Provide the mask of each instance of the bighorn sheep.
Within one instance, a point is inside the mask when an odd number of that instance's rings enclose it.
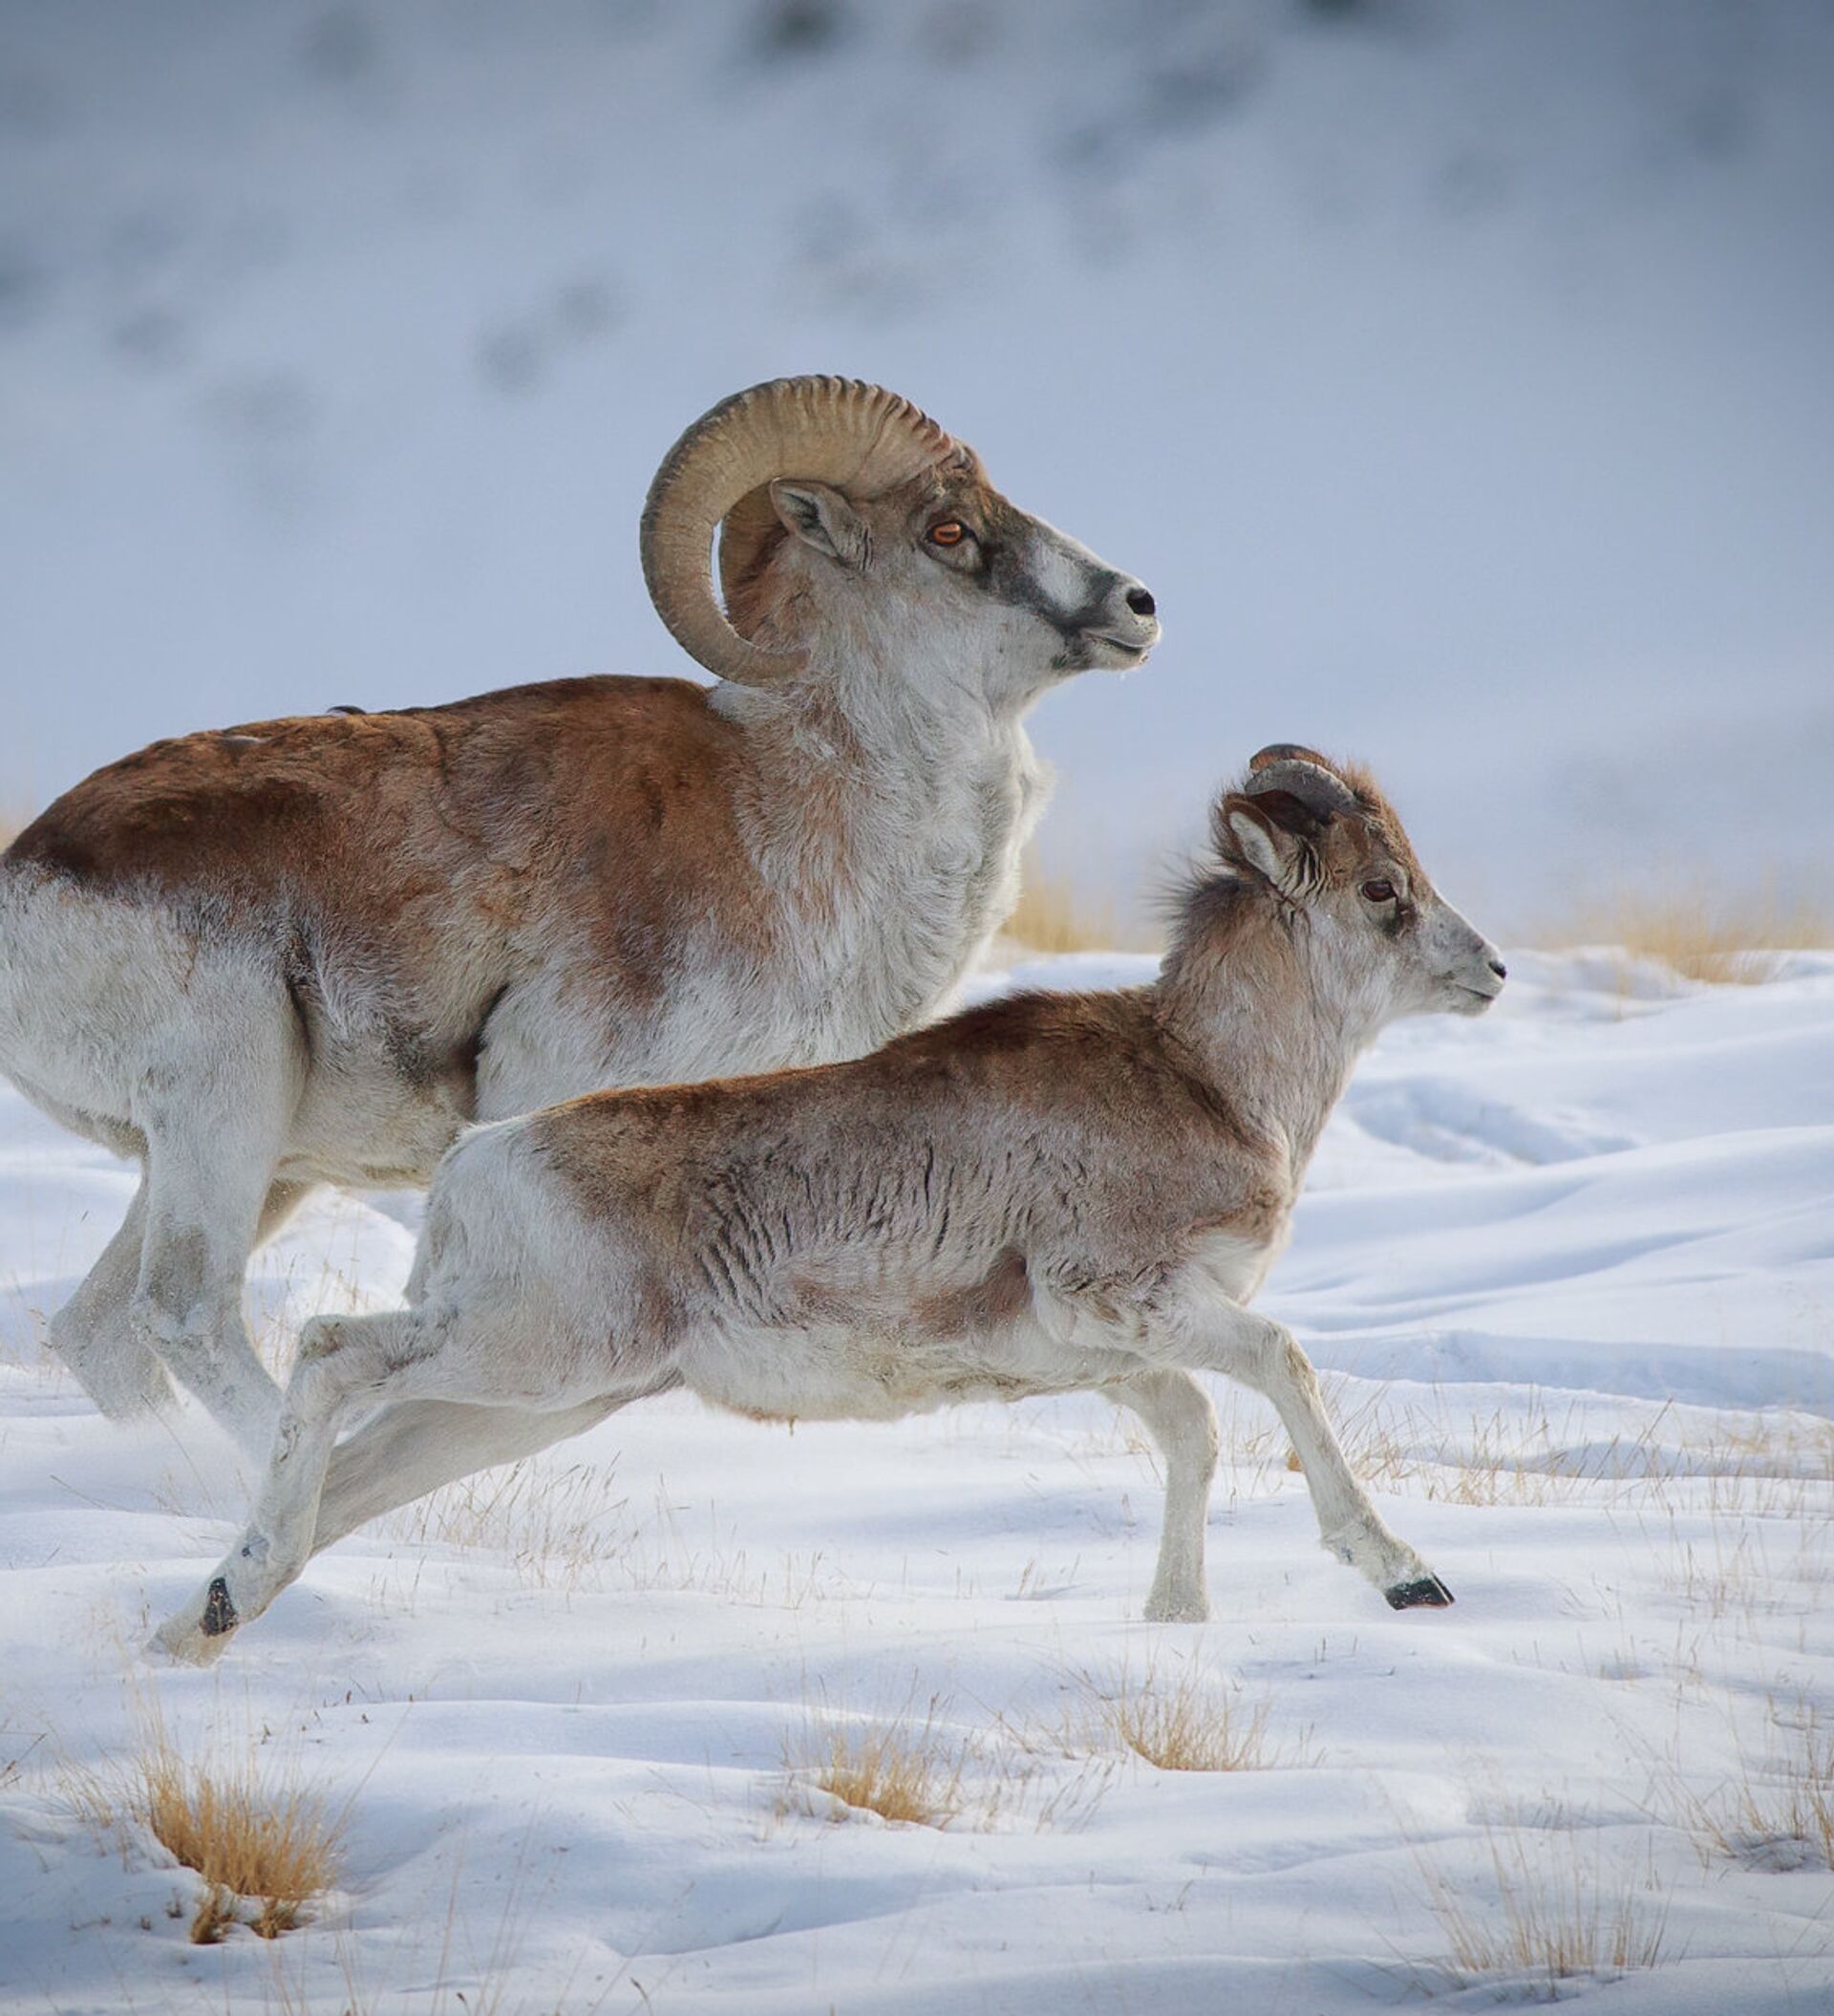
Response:
[[[644,510],[641,557],[656,610],[684,649],[724,683],[606,677],[530,685],[436,708],[274,720],[157,743],[80,783],[28,826],[0,862],[0,1069],[53,1118],[142,1164],[142,1182],[119,1233],[52,1327],[52,1342],[106,1413],[125,1416],[167,1398],[174,1373],[256,1454],[266,1456],[280,1396],[248,1344],[240,1305],[246,1258],[316,1184],[421,1185],[460,1128],[601,1087],[675,1082],[861,1055],[931,1013],[1013,904],[1019,850],[1041,807],[1042,778],[1020,721],[1041,692],[1074,672],[1140,665],[1160,633],[1146,589],[993,491],[977,456],[901,397],[854,380],[782,379],[730,397],[685,433],[660,466]],[[516,1455],[515,1424],[468,1418],[467,1430],[497,1460]],[[709,574],[716,528],[724,609]]]
[[[194,1599],[157,1634],[163,1650],[205,1660],[351,1525],[469,1469],[469,1451],[432,1433],[393,1437],[388,1472],[326,1481],[327,1457],[351,1409],[422,1399],[526,1409],[558,1438],[636,1399],[683,1384],[708,1401],[761,1418],[888,1418],[954,1402],[1097,1388],[1138,1412],[1164,1452],[1167,1508],[1148,1619],[1204,1618],[1205,1505],[1216,1458],[1215,1413],[1193,1371],[1225,1372],[1271,1399],[1303,1466],[1326,1548],[1362,1572],[1397,1608],[1453,1600],[1418,1555],[1389,1532],[1345,1464],[1306,1356],[1287,1329],[1245,1307],[1283,1245],[1309,1157],[1360,1052],[1390,1020],[1438,1009],[1481,1013],[1505,976],[1495,949],[1438,895],[1373,781],[1292,745],[1274,746],[1214,809],[1217,868],[1187,893],[1173,946],[1154,986],[1113,995],[1022,995],[962,1014],[854,1062],[708,1084],[598,1095],[467,1134],[436,1176],[406,1311],[309,1323],[249,1527]]]

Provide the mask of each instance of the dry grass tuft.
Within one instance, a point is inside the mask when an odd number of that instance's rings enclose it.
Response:
[[[265,1784],[252,1757],[231,1769],[210,1769],[187,1763],[156,1727],[137,1755],[103,1769],[68,1772],[65,1796],[83,1818],[100,1832],[123,1834],[128,1827],[143,1828],[181,1864],[198,1873],[203,1886],[189,1933],[193,1943],[218,1943],[233,1924],[245,1923],[261,1938],[271,1939],[301,1924],[307,1905],[336,1883],[349,1808],[331,1813],[324,1797],[296,1782]]]
[[[333,1885],[340,1864],[341,1823],[328,1817],[323,1798],[296,1785],[271,1790],[261,1785],[252,1765],[224,1775],[190,1766],[163,1748],[141,1760],[147,1825],[177,1860],[198,1872],[217,1902],[200,1906],[199,1921],[213,1908],[225,1919],[233,1914],[228,1899],[250,1898],[260,1902],[250,1925],[260,1937],[271,1938],[297,1925],[303,1906]]]
[[[1773,888],[1744,902],[1628,893],[1592,903],[1536,935],[1552,947],[1586,945],[1620,947],[1632,958],[1656,960],[1688,979],[1722,984],[1758,984],[1774,977],[1781,953],[1834,948],[1834,916],[1802,898],[1784,903]]]
[[[1480,1507],[1585,1505],[1656,1512],[1690,1510],[1735,1521],[1787,1517],[1820,1534],[1834,1515],[1834,1426],[1819,1419],[1768,1409],[1705,1422],[1690,1411],[1659,1406],[1631,1432],[1616,1421],[1604,1422],[1585,1396],[1526,1392],[1522,1404],[1460,1420],[1446,1407],[1393,1403],[1384,1385],[1327,1376],[1326,1401],[1353,1470],[1373,1490]],[[1267,1446],[1255,1440],[1249,1449],[1254,1490],[1269,1488]],[[1231,1461],[1244,1460],[1231,1442]]]
[[[818,1812],[837,1822],[868,1812],[892,1824],[986,1831],[1000,1829],[1073,1831],[1084,1824],[1113,1780],[1114,1758],[1092,1754],[1060,1732],[1045,1732],[996,1714],[990,1728],[976,1730],[950,1720],[949,1704],[934,1696],[919,1714],[913,1697],[890,1716],[846,1714],[827,1705],[811,1710],[801,1738],[785,1742],[785,1781],[777,1811]]]
[[[1485,1837],[1495,1892],[1494,1903],[1482,1902],[1444,1871],[1420,1861],[1431,1907],[1448,1942],[1452,1970],[1461,1987],[1501,1977],[1524,1980],[1546,2003],[1560,2000],[1560,1983],[1585,1977],[1610,1978],[1659,1964],[1665,1953],[1668,1901],[1650,1870],[1624,1863],[1609,1869],[1599,1849],[1588,1855],[1567,1828],[1489,1827]]]
[[[1273,1769],[1305,1762],[1305,1739],[1282,1751],[1269,1740],[1269,1698],[1246,1705],[1240,1696],[1221,1690],[1194,1667],[1170,1685],[1159,1684],[1150,1674],[1136,1687],[1124,1675],[1108,1687],[1086,1681],[1098,1731],[1159,1769],[1174,1771],[1233,1771]]]
[[[907,1709],[879,1723],[842,1722],[831,1716],[816,1718],[804,1754],[785,1757],[792,1776],[839,1802],[842,1808],[873,1812],[888,1822],[943,1828],[962,1812],[966,1800],[964,1779],[967,1760],[965,1746],[938,1726],[943,1705],[932,1698],[920,1721]]]
[[[535,1588],[577,1591],[598,1584],[608,1567],[629,1550],[628,1500],[612,1495],[615,1465],[573,1464],[563,1468],[537,1460],[525,1460],[466,1477],[409,1505],[391,1517],[387,1531],[417,1549],[431,1544],[501,1554],[521,1577]]]
[[[1123,921],[1112,900],[1091,897],[1068,878],[1043,871],[1034,857],[1026,857],[1019,903],[1003,928],[1007,935],[1028,949],[1046,954],[1097,951],[1148,950],[1153,948],[1139,928]]]
[[[1760,1757],[1741,1756],[1738,1776],[1706,1798],[1688,1789],[1678,1768],[1672,1773],[1675,1801],[1705,1860],[1721,1855],[1762,1870],[1788,1871],[1818,1867],[1834,1869],[1834,1735],[1810,1704],[1799,1703],[1786,1709],[1773,1704],[1770,1722],[1780,1740]]]

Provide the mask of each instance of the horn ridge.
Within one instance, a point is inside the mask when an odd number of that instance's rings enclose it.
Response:
[[[743,683],[767,684],[801,669],[803,654],[764,650],[734,630],[714,592],[711,553],[714,531],[739,501],[775,478],[797,475],[870,498],[961,451],[951,436],[908,399],[864,381],[832,375],[768,380],[725,397],[684,431],[663,459],[650,488],[641,519],[640,547],[645,581],[659,616],[685,650],[714,676]]]
[[[1335,775],[1336,769],[1330,760],[1309,746],[1287,742],[1268,744],[1249,759],[1248,768],[1251,775],[1277,761],[1305,761]]]
[[[1262,750],[1250,761],[1250,773],[1240,789],[1249,798],[1279,792],[1290,794],[1316,818],[1326,820],[1356,810],[1358,802],[1351,786],[1316,753],[1290,744],[1273,744]]]

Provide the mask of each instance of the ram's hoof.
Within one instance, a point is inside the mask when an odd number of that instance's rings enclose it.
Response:
[[[225,1579],[219,1576],[210,1582],[199,1628],[205,1637],[223,1637],[235,1630],[241,1621],[230,1598]]]
[[[1429,1575],[1394,1586],[1384,1592],[1386,1600],[1393,1609],[1401,1610],[1413,1607],[1449,1607],[1455,1600],[1451,1592],[1436,1576]]]

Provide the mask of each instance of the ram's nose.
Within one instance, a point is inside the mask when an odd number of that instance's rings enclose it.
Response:
[[[1144,584],[1132,577],[1116,574],[1106,600],[1106,626],[1113,640],[1124,648],[1145,653],[1159,640],[1161,633],[1156,598]]]

